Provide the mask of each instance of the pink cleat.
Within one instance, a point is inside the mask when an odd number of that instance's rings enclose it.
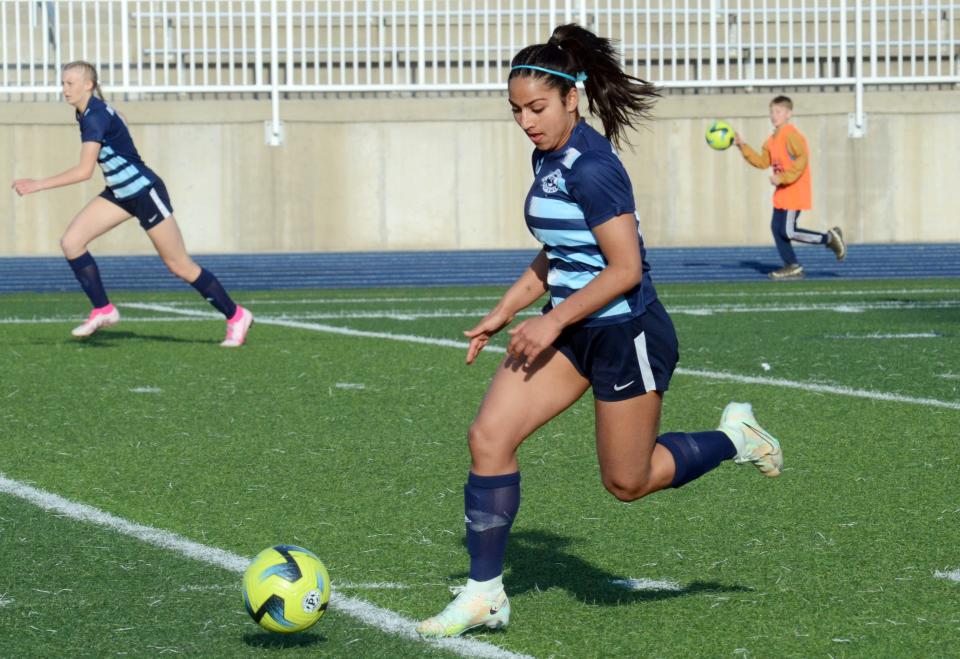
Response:
[[[73,336],[81,338],[86,338],[98,331],[99,329],[112,326],[118,323],[120,319],[120,314],[113,304],[109,304],[103,307],[93,309],[84,323],[74,328],[71,332]]]
[[[249,310],[237,305],[237,309],[233,317],[227,321],[227,331],[225,340],[221,343],[221,347],[238,347],[244,344],[249,329],[253,322],[253,315]]]

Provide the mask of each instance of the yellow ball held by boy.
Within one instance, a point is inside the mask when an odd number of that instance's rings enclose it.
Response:
[[[729,148],[734,143],[734,130],[727,122],[720,120],[715,120],[709,127],[706,132],[706,142],[712,149],[721,151]]]

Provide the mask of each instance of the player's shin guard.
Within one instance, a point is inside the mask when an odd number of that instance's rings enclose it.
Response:
[[[213,306],[225,316],[228,320],[234,317],[237,310],[237,306],[223,287],[215,275],[204,268],[201,268],[201,272],[199,276],[191,285]]]
[[[674,459],[676,470],[671,486],[676,488],[696,479],[719,465],[722,461],[733,458],[736,454],[736,448],[725,433],[717,431],[694,433],[667,433],[658,437],[657,442],[669,450]]]
[[[502,574],[505,551],[510,529],[519,507],[520,495],[520,473],[495,476],[479,476],[471,472],[464,487],[467,548],[471,558],[470,579],[477,581],[487,581]]]
[[[88,297],[95,309],[107,307],[110,303],[104,288],[96,262],[88,251],[75,259],[67,259],[69,264],[82,288]]]

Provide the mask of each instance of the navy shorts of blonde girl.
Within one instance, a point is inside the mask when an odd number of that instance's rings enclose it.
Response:
[[[644,313],[620,323],[589,327],[575,325],[565,329],[552,345],[570,360],[581,375],[591,383],[596,400],[611,402],[629,399],[652,391],[666,392],[679,358],[679,344],[672,320],[658,299],[647,305]]]
[[[99,196],[122,208],[132,216],[137,218],[142,228],[147,231],[157,226],[160,222],[173,214],[172,206],[165,186],[162,180],[158,178],[150,187],[133,197],[121,199],[117,198],[109,187],[105,188]]]

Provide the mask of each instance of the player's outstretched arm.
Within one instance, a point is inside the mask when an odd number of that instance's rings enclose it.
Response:
[[[466,364],[471,364],[493,336],[512,321],[516,313],[533,303],[547,291],[547,274],[549,265],[545,252],[541,249],[526,271],[516,281],[492,310],[473,328],[464,332],[465,336],[470,339],[466,360]]]
[[[70,185],[90,179],[96,167],[101,146],[100,142],[82,142],[80,160],[77,165],[57,175],[42,179],[20,179],[14,180],[11,187],[21,196],[44,190]]]
[[[734,133],[734,144],[740,151],[746,161],[751,165],[760,169],[765,169],[770,167],[771,161],[768,147],[765,143],[762,149],[762,153],[759,154],[742,139],[738,132]]]

